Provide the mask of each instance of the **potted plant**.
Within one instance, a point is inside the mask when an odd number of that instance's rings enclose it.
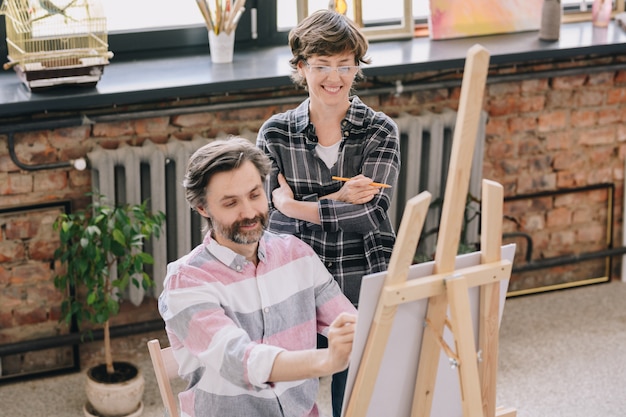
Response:
[[[152,236],[159,237],[166,216],[160,212],[152,214],[145,203],[135,205],[108,205],[100,195],[87,209],[68,214],[61,214],[54,223],[54,229],[59,231],[60,245],[54,254],[54,259],[60,263],[60,270],[54,278],[54,285],[64,293],[64,299],[61,306],[61,319],[69,324],[74,317],[79,325],[89,323],[103,328],[104,340],[104,363],[90,368],[87,373],[86,387],[88,402],[85,406],[85,415],[91,416],[92,410],[102,416],[140,415],[142,404],[144,378],[135,365],[125,362],[113,362],[109,327],[111,318],[119,312],[122,293],[131,285],[148,289],[154,282],[144,270],[144,265],[153,263],[153,257],[144,251],[144,240]],[[112,390],[119,386],[122,395],[131,403],[123,406],[122,399],[112,399]],[[131,393],[139,397],[127,399]],[[101,388],[106,391],[102,394],[98,393]]]

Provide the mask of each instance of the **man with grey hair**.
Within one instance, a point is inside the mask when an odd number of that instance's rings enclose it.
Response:
[[[202,243],[181,259],[169,264],[163,291],[159,298],[159,310],[165,322],[167,334],[179,366],[179,374],[190,383],[179,396],[182,414],[190,416],[318,416],[320,412],[315,402],[320,378],[347,368],[352,345],[357,312],[312,249],[294,236],[274,234],[265,230],[268,219],[268,202],[264,189],[264,183],[270,167],[268,158],[248,140],[241,138],[212,141],[194,153],[189,162],[184,183],[187,201],[207,222],[208,230]],[[329,336],[329,348],[316,350],[316,336],[318,332]]]

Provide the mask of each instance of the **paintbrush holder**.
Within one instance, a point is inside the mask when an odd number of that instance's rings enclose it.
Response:
[[[225,32],[221,32],[216,35],[213,31],[209,31],[208,35],[209,39],[210,56],[213,63],[219,64],[222,63],[231,63],[233,59],[235,32],[233,29],[229,34]]]

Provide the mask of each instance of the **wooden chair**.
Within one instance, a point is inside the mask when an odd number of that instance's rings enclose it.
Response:
[[[178,378],[178,365],[172,351],[172,347],[161,348],[160,343],[158,339],[154,339],[147,342],[148,348],[152,362],[163,403],[169,417],[180,417],[178,410],[177,400],[172,392],[171,379]]]

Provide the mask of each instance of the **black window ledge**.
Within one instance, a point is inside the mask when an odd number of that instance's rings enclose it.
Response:
[[[289,60],[291,55],[287,45],[260,49],[236,50],[231,64],[212,64],[208,48],[193,52],[133,59],[112,59],[95,87],[65,86],[31,93],[12,70],[0,72],[0,118],[11,118],[46,112],[71,111],[195,97],[211,94],[291,86]],[[590,22],[567,23],[562,26],[559,41],[547,42],[540,40],[536,31],[436,41],[424,37],[405,40],[372,42],[368,53],[373,62],[363,70],[367,76],[389,76],[428,71],[462,69],[467,51],[473,45],[480,44],[490,51],[492,65],[556,59],[572,59],[582,56],[603,56],[624,53],[626,44],[626,32],[613,21],[607,28],[594,28]]]

